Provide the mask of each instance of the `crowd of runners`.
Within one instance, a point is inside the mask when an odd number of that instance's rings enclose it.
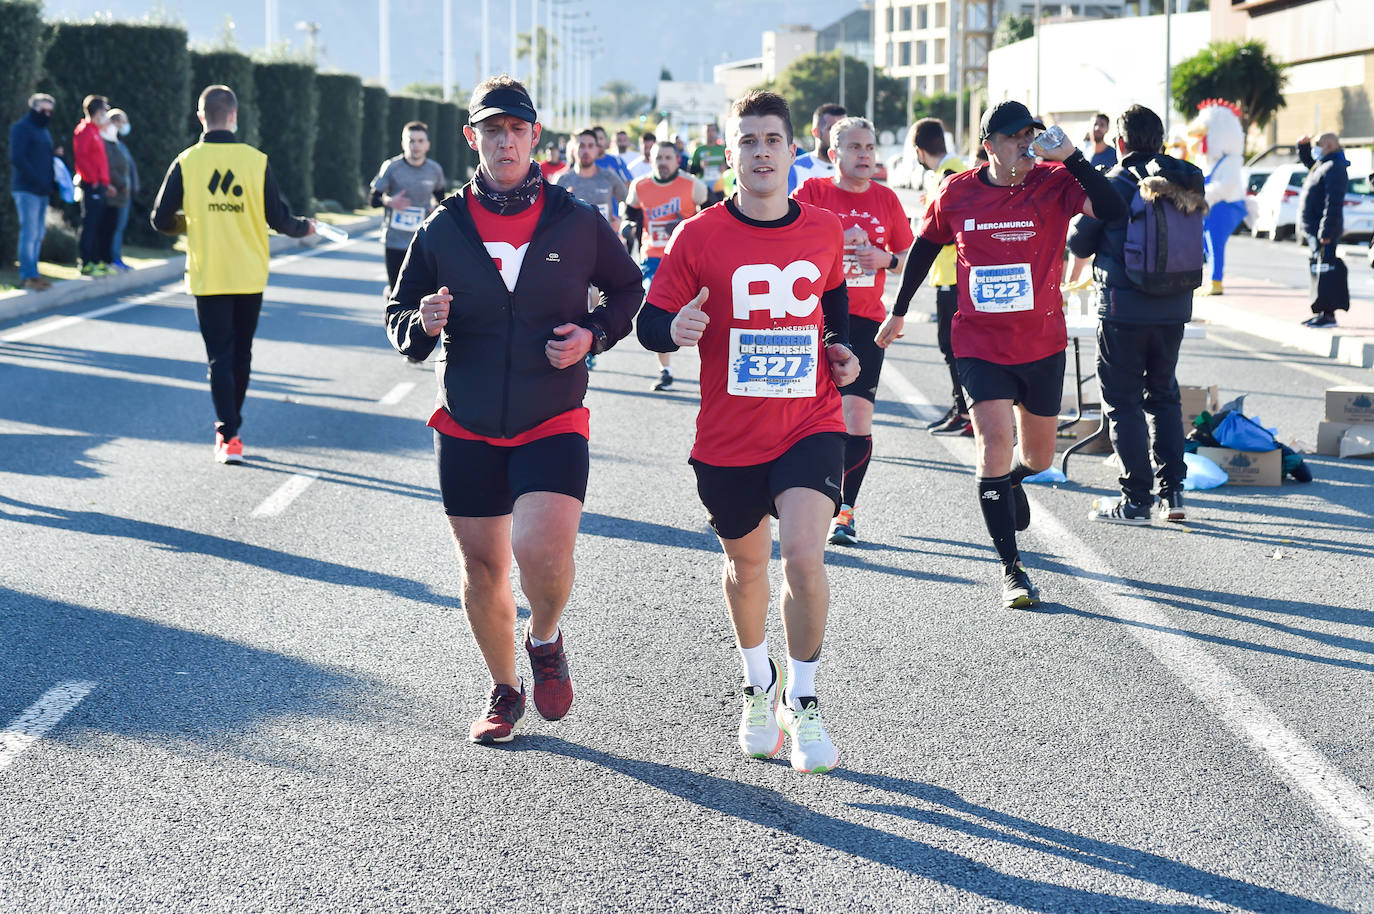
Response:
[[[486,707],[470,728],[473,743],[509,742],[525,713],[527,692],[515,654],[516,596],[509,581],[513,557],[531,616],[522,636],[533,675],[531,697],[540,716],[555,721],[568,713],[574,693],[559,623],[574,585],[573,554],[589,474],[587,387],[595,357],[631,334],[659,359],[655,391],[673,387],[671,352],[695,346],[700,358],[700,404],[690,462],[706,517],[723,548],[723,593],[744,675],[739,745],[750,757],[773,757],[790,739],[792,767],[809,773],[831,770],[840,757],[821,717],[820,663],[830,599],[825,546],[857,543],[856,506],[873,451],[873,416],[885,350],[900,336],[913,294],[926,281],[935,287],[940,349],[949,366],[953,403],[931,431],[976,439],[976,500],[1002,568],[1001,603],[1020,609],[1040,602],[1015,540],[1031,521],[1022,482],[1053,459],[1067,339],[1060,287],[1069,221],[1080,215],[1109,226],[1126,214],[1123,194],[1066,139],[1035,142],[1045,126],[1017,101],[995,104],[982,118],[980,139],[988,161],[970,170],[947,149],[944,125],[930,118],[913,125],[908,143],[926,169],[926,208],[911,221],[894,192],[876,180],[875,126],[832,103],[816,108],[808,128],[813,149],[798,156],[791,112],[781,95],[755,90],[731,105],[721,141],[713,127],[689,159],[672,139],[647,137],[639,149],[597,127],[577,133],[560,170],[535,161],[543,125],[524,85],[501,75],[477,86],[462,133],[480,161],[471,183],[448,195],[423,122],[405,124],[400,154],[383,163],[372,185],[372,204],[385,207],[386,333],[398,352],[418,362],[441,350],[433,428],[440,494],[460,566],[463,608],[493,682]],[[247,387],[252,335],[266,277],[266,225],[297,235],[315,228],[282,205],[265,156],[233,139],[237,99],[219,85],[200,96],[206,135],[171,166],[153,218],[159,229],[189,233],[188,275],[209,354],[221,462],[242,461],[239,414]],[[784,650],[770,654],[766,631],[774,517],[777,521]],[[901,280],[891,315],[883,303],[888,273]]]

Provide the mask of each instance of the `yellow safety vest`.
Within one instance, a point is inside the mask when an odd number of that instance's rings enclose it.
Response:
[[[942,247],[934,262],[930,276],[931,284],[937,286],[955,286],[957,281],[957,267],[955,245],[950,244]],[[934,198],[936,191],[943,179],[943,173],[949,170],[960,172],[965,170],[963,162],[955,156],[947,155],[936,170],[927,172],[925,195],[927,208]]]
[[[261,294],[267,283],[270,253],[263,195],[267,155],[243,143],[207,143],[202,141],[178,155],[183,183],[182,209],[187,223],[187,288],[192,295]]]

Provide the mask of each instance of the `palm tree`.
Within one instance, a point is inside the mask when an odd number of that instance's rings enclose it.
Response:
[[[627,104],[636,94],[636,87],[626,80],[616,79],[606,82],[599,89],[610,97],[613,109],[613,116],[618,118],[630,116],[626,110]]]

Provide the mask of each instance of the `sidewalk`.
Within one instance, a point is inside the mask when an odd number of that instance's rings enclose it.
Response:
[[[1194,319],[1228,327],[1357,367],[1374,368],[1374,305],[1359,285],[1370,283],[1369,271],[1358,264],[1351,267],[1350,280],[1352,296],[1351,310],[1337,313],[1338,326],[1328,329],[1308,328],[1300,323],[1311,316],[1308,290],[1245,277],[1226,278],[1223,296],[1195,296]]]
[[[161,285],[178,280],[185,273],[185,254],[175,253],[164,260],[126,272],[98,278],[84,278],[55,281],[50,289],[39,292],[31,292],[17,289],[0,294],[0,321],[9,320],[103,296],[125,293],[148,286]],[[275,256],[284,251],[302,247],[312,247],[322,242],[318,235],[300,239],[273,234],[269,240],[271,254]],[[380,226],[383,216],[375,215],[344,222],[330,222],[348,232],[351,238]]]

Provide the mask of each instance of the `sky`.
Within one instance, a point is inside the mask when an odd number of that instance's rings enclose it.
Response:
[[[652,95],[661,67],[667,67],[677,80],[712,80],[712,67],[719,62],[761,56],[761,32],[789,23],[824,27],[858,5],[858,0],[703,0],[680,2],[613,0],[568,0],[562,8],[583,11],[606,46],[592,73],[595,88],[614,78],[631,82],[639,92]],[[149,16],[185,25],[193,45],[215,43],[223,32],[226,16],[233,18],[236,46],[250,52],[266,44],[265,0],[161,0],[44,0],[45,18],[138,20]],[[325,50],[324,67],[351,72],[371,81],[379,77],[378,0],[277,0],[279,37],[290,40],[296,51],[305,49],[305,33],[294,28],[297,22],[319,22],[319,41]],[[412,82],[439,83],[442,75],[442,0],[391,0],[391,91]],[[455,80],[468,91],[476,82],[481,43],[481,0],[452,0]],[[509,67],[509,0],[489,0],[491,69],[502,72]],[[531,0],[515,0],[518,18],[517,33],[530,30]],[[542,21],[549,0],[540,0]]]

